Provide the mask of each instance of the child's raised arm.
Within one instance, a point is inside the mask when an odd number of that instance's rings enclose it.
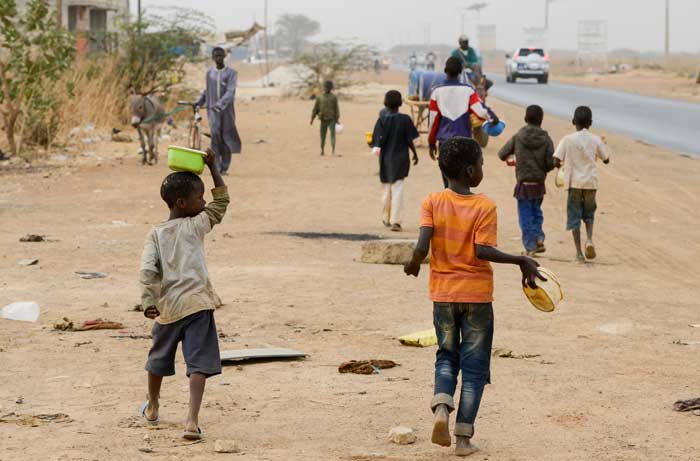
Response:
[[[211,173],[215,188],[225,186],[225,183],[216,164],[215,159],[215,155],[211,148],[206,151],[207,155],[204,159],[205,163],[208,167]]]
[[[209,219],[211,227],[221,222],[225,213],[230,200],[222,177],[216,164],[214,154],[212,150],[208,148],[207,155],[205,158],[205,162],[210,170],[215,187],[212,191],[213,197],[213,201],[207,204],[204,210]],[[205,232],[211,230],[210,226]]]

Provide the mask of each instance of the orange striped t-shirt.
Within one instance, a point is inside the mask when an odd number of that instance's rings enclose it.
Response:
[[[423,201],[420,227],[433,227],[430,254],[430,299],[435,302],[486,303],[493,301],[493,272],[489,262],[476,258],[476,244],[493,247],[497,246],[497,216],[495,203],[483,194],[461,195],[449,189],[431,194]]]

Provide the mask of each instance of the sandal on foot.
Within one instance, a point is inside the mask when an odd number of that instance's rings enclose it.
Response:
[[[140,406],[139,411],[145,422],[150,425],[158,425],[160,421],[159,419],[159,415],[157,415],[155,420],[152,420],[148,419],[145,413],[147,408],[149,407],[149,401],[147,400]]]
[[[585,257],[590,260],[595,259],[596,257],[596,253],[594,245],[592,241],[587,241],[585,245]]]
[[[394,232],[401,232],[402,230],[401,224],[395,223],[391,226],[390,230]]]
[[[577,255],[575,261],[577,263],[581,264],[585,264],[586,262],[586,258],[582,255]]]
[[[203,437],[203,433],[200,427],[197,427],[197,432],[189,431],[183,431],[183,438],[189,440],[201,440]]]

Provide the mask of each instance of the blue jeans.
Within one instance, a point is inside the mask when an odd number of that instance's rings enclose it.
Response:
[[[482,397],[484,386],[490,382],[490,362],[494,323],[492,303],[473,304],[465,303],[449,303],[435,302],[433,312],[434,324],[438,340],[438,350],[436,354],[434,396],[431,403],[433,411],[440,404],[446,404],[450,412],[455,409],[454,395],[460,370],[462,374],[462,384],[454,434],[458,436],[472,437],[474,433],[474,424]]]
[[[537,199],[518,199],[518,209],[519,223],[522,234],[522,241],[524,246],[527,251],[534,251],[537,247],[537,240],[544,241],[545,235],[542,228],[543,224],[543,214],[541,208],[543,198]]]

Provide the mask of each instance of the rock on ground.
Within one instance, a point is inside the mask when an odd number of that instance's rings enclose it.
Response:
[[[398,426],[391,429],[389,433],[389,441],[394,443],[403,445],[410,444],[416,442],[417,438],[413,429],[408,427],[402,426]]]
[[[405,264],[411,260],[415,246],[415,240],[401,239],[388,239],[384,240],[376,240],[365,242],[362,246],[361,262],[365,263],[380,264]]]
[[[236,441],[230,440],[216,439],[214,447],[215,452],[222,453],[237,453],[239,450]]]

